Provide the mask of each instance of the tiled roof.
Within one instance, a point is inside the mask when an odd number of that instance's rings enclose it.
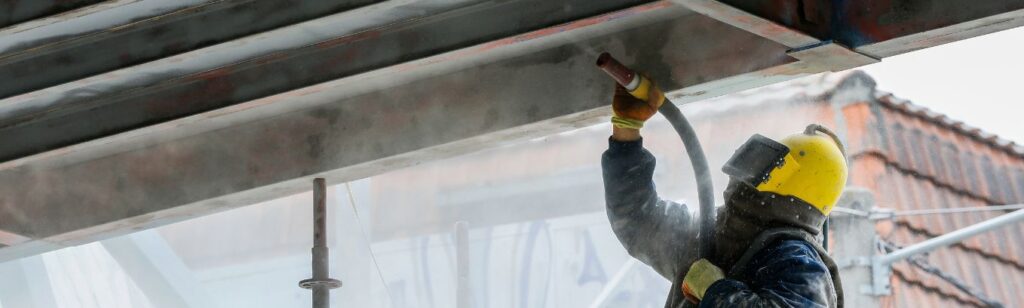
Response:
[[[934,285],[934,280],[931,276],[924,279],[917,279],[922,274],[907,274],[916,272],[918,270],[902,265],[898,265],[893,274],[902,282],[896,285],[896,288],[908,293],[897,299],[899,304],[890,305],[894,307],[915,307],[917,303],[927,302],[918,299],[929,297],[937,297],[938,301],[943,304],[937,305],[929,305],[929,307],[939,307],[966,306],[983,308],[988,307],[977,299],[957,293],[952,293],[945,289]],[[903,284],[910,288],[902,288]]]
[[[909,100],[897,97],[891,93],[875,89],[875,82],[866,72],[856,70],[838,73],[823,74],[739,92],[701,102],[691,115],[699,117],[704,115],[729,113],[742,108],[776,103],[784,101],[790,102],[797,101],[824,102],[840,88],[854,80],[864,80],[859,84],[866,84],[865,90],[871,91],[870,95],[875,98],[873,102],[885,107],[935,124],[1020,157],[1024,157],[1024,146],[987,132],[941,113],[913,103]]]
[[[876,91],[877,102],[882,105],[905,114],[917,117],[924,120],[944,127],[978,141],[1020,157],[1024,157],[1024,146],[1017,144],[1013,141],[1002,138],[994,134],[982,131],[981,129],[971,126],[961,121],[950,118],[944,114],[933,111],[925,107],[914,104],[908,100],[899,98],[890,93],[880,91]]]
[[[875,175],[870,179],[850,184],[873,187],[879,206],[900,210],[912,210],[993,205],[1024,202],[1024,149],[1019,145],[888,93],[875,90],[873,80],[861,71],[843,75],[833,91],[843,91],[843,84],[850,79],[868,79],[870,86],[857,91],[871,91],[870,100],[851,104],[871,111],[862,113],[846,112],[847,123],[862,123],[862,127],[849,127],[851,131],[860,129],[860,140],[847,141],[855,144],[852,171]],[[1001,302],[1009,308],[1024,305],[1024,249],[1024,227],[1011,226],[972,238],[932,253],[927,257],[930,263],[952,276],[958,277],[984,294]],[[981,301],[942,278],[916,269],[904,261],[894,266],[895,277],[901,282],[895,284],[894,296],[906,303],[932,303],[941,306],[985,306]],[[1001,212],[897,217],[892,233],[882,235],[885,239],[904,245],[912,244],[992,218]]]

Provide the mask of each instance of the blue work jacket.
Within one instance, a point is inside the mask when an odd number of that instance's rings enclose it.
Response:
[[[642,147],[642,141],[622,142],[610,140],[608,150],[603,154],[602,162],[608,219],[614,232],[629,254],[651,267],[661,275],[673,282],[666,307],[670,308],[695,306],[686,301],[681,288],[683,278],[690,265],[697,260],[696,248],[699,223],[685,205],[658,198],[652,178],[655,167],[655,158]],[[728,277],[712,284],[698,307],[842,307],[841,290],[837,292],[838,276],[833,262],[805,231],[783,229],[770,229],[758,237],[753,248],[736,263],[723,268]]]

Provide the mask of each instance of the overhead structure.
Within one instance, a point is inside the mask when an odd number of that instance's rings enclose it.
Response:
[[[420,162],[453,156],[512,140],[541,136],[603,121],[608,112],[610,82],[591,66],[599,51],[610,51],[632,67],[646,68],[677,103],[687,103],[818,72],[856,67],[894,55],[1018,26],[1024,23],[1024,1],[852,1],[748,0],[702,1],[583,0],[323,1],[117,0],[101,1],[14,0],[4,4],[23,9],[0,10],[0,106],[0,262],[111,237],[307,190],[309,178],[324,177],[334,182],[360,178]]]

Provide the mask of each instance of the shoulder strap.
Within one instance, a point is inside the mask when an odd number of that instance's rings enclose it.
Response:
[[[739,277],[740,273],[744,272],[754,256],[769,245],[784,239],[795,239],[802,240],[810,244],[817,252],[819,256],[828,269],[833,282],[833,286],[836,297],[833,307],[842,308],[844,304],[842,287],[838,269],[834,261],[818,242],[817,239],[805,231],[795,228],[774,228],[762,232],[754,239],[753,243],[744,253],[728,272],[728,277]]]

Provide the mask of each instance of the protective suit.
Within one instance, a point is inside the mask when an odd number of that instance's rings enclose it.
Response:
[[[753,181],[734,175],[724,194],[725,205],[718,208],[714,255],[700,263],[696,254],[698,227],[697,220],[684,205],[658,198],[652,178],[656,160],[642,145],[642,140],[625,141],[609,140],[609,149],[603,154],[602,162],[608,219],[616,235],[630,255],[650,266],[667,279],[674,281],[665,307],[842,307],[842,290],[835,264],[819,244],[822,225],[846,181],[845,159],[839,169],[832,170],[818,165],[823,160],[814,151],[824,149],[825,159],[834,159],[831,149],[821,148],[820,140],[812,140],[811,148],[803,148],[802,137],[797,135],[797,142],[790,142],[790,155],[773,166],[762,176]],[[699,288],[700,304],[685,300],[684,281],[709,281]],[[721,276],[713,278],[686,276],[697,264],[709,266]],[[814,178],[830,172],[841,173],[824,180]]]

